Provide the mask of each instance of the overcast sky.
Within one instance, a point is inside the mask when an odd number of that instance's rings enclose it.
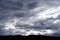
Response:
[[[31,34],[36,35],[45,35],[52,36],[56,36],[60,35],[60,0],[0,0],[0,28],[1,32],[0,30],[0,35],[23,35],[27,36],[25,35],[29,36],[27,35],[33,35]]]

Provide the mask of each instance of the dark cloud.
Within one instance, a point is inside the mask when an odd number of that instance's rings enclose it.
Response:
[[[24,5],[20,2],[15,2],[11,0],[3,0],[0,2],[0,6],[2,9],[6,9],[17,10],[21,9],[23,6]]]
[[[28,4],[28,8],[31,9],[35,8],[37,4],[37,2],[33,2],[35,3],[30,3]]]
[[[33,35],[31,34],[35,35],[39,34],[37,35],[47,35],[52,36],[50,35],[54,36],[55,34],[53,33],[56,33],[56,36],[58,34],[60,30],[59,31],[60,27],[59,29],[60,25],[58,24],[60,24],[59,20],[60,22],[60,15],[59,17],[60,13],[59,15],[60,11],[60,4],[59,6],[60,2],[59,0],[58,1],[56,0],[0,0],[0,35],[26,35],[24,36],[29,35]]]

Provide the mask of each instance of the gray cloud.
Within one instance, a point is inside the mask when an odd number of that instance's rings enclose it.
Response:
[[[54,36],[57,32],[57,35],[60,34],[59,32],[60,30],[59,31],[60,27],[60,15],[59,17],[60,13],[59,15],[60,11],[60,4],[59,6],[60,2],[59,0],[0,0],[0,11],[1,9],[0,14],[0,28],[1,32],[0,30],[0,35],[26,35],[24,36],[28,35],[26,36],[34,34],[32,35],[45,35]],[[4,33],[6,34],[3,34]]]

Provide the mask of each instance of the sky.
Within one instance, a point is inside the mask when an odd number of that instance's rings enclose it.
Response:
[[[0,35],[20,35],[24,36],[35,35],[40,35],[53,36],[59,36],[60,34],[60,0],[0,0]]]

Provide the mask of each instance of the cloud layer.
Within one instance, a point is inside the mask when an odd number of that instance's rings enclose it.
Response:
[[[60,33],[59,34],[60,29],[59,31],[60,27],[60,4],[59,6],[60,2],[59,0],[0,0],[0,11],[1,9],[0,14],[0,28],[1,32],[0,30],[0,35],[21,35],[25,36],[32,35],[41,35],[54,36],[58,36]]]

